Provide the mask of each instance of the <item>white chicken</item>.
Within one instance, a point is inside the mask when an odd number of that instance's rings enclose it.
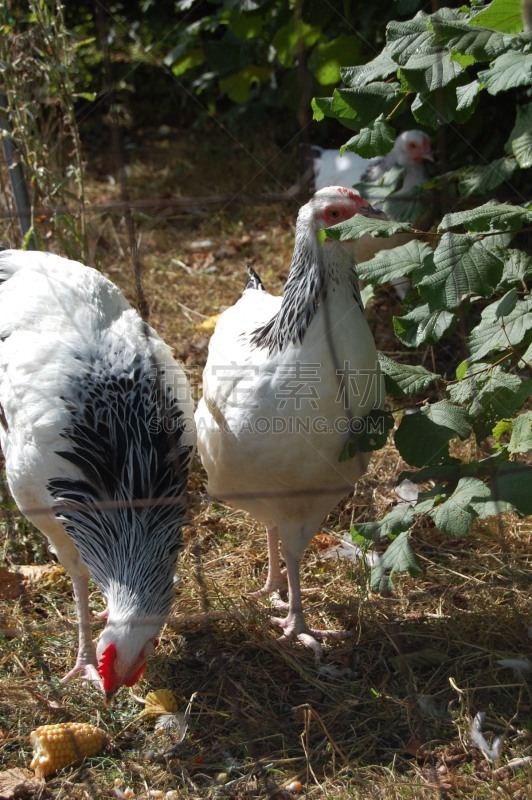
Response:
[[[417,130],[407,130],[398,136],[391,151],[384,157],[367,159],[348,151],[341,156],[337,150],[315,148],[319,153],[313,160],[314,184],[316,189],[335,183],[348,187],[352,187],[360,183],[378,183],[392,167],[401,167],[403,171],[401,189],[394,196],[399,197],[415,187],[420,186],[427,181],[429,176],[424,162],[434,160],[429,137],[424,132]],[[355,249],[355,259],[357,263],[365,262],[382,250],[395,248],[415,238],[410,234],[397,234],[387,238],[365,235],[357,241]],[[402,277],[391,280],[399,299],[403,299],[410,286],[409,278]],[[409,219],[417,228],[423,222],[419,219]],[[375,202],[375,207],[380,208],[379,204]]]
[[[318,190],[334,183],[351,188],[361,182],[375,182],[394,166],[402,167],[404,171],[402,190],[405,191],[424,182],[427,178],[427,173],[423,162],[427,160],[432,161],[433,157],[430,140],[427,134],[418,130],[407,130],[398,136],[392,149],[386,156],[366,159],[348,150],[341,155],[336,149],[325,149],[314,146],[311,149],[317,153],[313,159],[314,189]]]
[[[193,406],[186,376],[163,341],[139,316],[113,284],[95,270],[54,255],[33,252],[7,251],[0,253],[0,436],[9,487],[21,511],[48,537],[51,547],[72,578],[79,630],[79,645],[76,664],[63,680],[68,681],[78,675],[97,682],[108,702],[121,685],[132,685],[140,676],[172,605],[174,572],[187,512],[186,491],[189,463],[195,447]],[[88,593],[89,572],[107,600],[106,625],[95,648],[91,638]]]
[[[203,396],[196,413],[199,452],[208,476],[208,492],[249,513],[267,527],[269,566],[265,585],[259,594],[273,593],[283,589],[288,581],[288,615],[272,621],[283,629],[283,641],[294,636],[320,656],[322,651],[319,639],[344,632],[311,630],[306,623],[302,608],[299,568],[302,554],[329,511],[345,496],[366,469],[370,455],[359,451],[351,460],[339,460],[348,439],[365,428],[366,415],[383,401],[383,387],[379,373],[375,345],[363,313],[353,261],[353,242],[326,240],[323,244],[319,231],[357,215],[379,216],[357,191],[335,186],[322,189],[298,212],[294,255],[282,298],[266,293],[257,275],[252,277],[239,301],[221,315],[211,339],[203,380]],[[280,569],[279,539],[286,566],[286,579]]]

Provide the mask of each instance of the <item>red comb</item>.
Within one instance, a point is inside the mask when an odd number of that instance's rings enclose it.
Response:
[[[339,191],[344,194],[345,194],[352,200],[359,203],[363,198],[357,193],[350,189],[346,187],[339,187]]]
[[[111,692],[115,690],[117,681],[114,665],[117,655],[116,647],[114,643],[110,643],[102,654],[99,661],[98,668],[98,672],[102,678],[104,691],[107,692]]]

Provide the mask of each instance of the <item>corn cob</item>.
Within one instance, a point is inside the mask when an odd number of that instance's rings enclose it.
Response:
[[[30,740],[34,749],[34,754],[30,766],[35,770],[37,778],[45,778],[63,767],[98,753],[107,744],[108,738],[104,731],[88,723],[67,722],[49,725],[42,725],[30,733]]]

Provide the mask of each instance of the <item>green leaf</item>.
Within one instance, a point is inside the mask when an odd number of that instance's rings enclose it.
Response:
[[[471,524],[477,516],[477,512],[469,505],[473,499],[486,499],[491,497],[490,490],[483,481],[471,477],[460,478],[456,488],[450,497],[444,502],[433,509],[430,514],[438,528],[448,535],[458,537],[467,534]]]
[[[375,120],[353,137],[341,148],[341,152],[348,150],[352,151],[365,158],[373,158],[373,157],[387,154],[393,147],[395,140],[395,132],[384,120],[383,116],[379,115]]]
[[[248,66],[226,78],[220,79],[220,88],[233,102],[241,104],[246,102],[249,98],[251,89],[254,84],[259,84],[267,82],[271,76],[270,68],[264,66],[248,65]]]
[[[361,453],[371,452],[384,446],[388,437],[389,432],[394,426],[394,418],[390,412],[379,409],[373,409],[363,420],[364,425],[362,430],[358,431],[347,440],[339,457],[339,462],[344,462],[352,459]]]
[[[289,16],[289,21],[283,26],[278,28],[272,40],[272,45],[275,50],[280,63],[285,67],[291,68],[299,56],[302,47],[310,48],[320,39],[321,33],[320,29],[307,23],[302,20],[298,20],[295,14]]]
[[[434,42],[434,34],[429,30],[428,25],[430,17],[423,12],[418,12],[414,18],[405,22],[390,21],[387,27],[387,51],[398,64],[404,65],[411,56],[419,52],[431,52],[431,47]]]
[[[512,429],[512,419],[503,419],[498,421],[492,430],[492,435],[496,442],[498,443],[504,434],[511,433]]]
[[[449,385],[449,395],[454,402],[467,404],[467,411],[474,421],[474,426],[477,437],[481,439],[487,436],[497,420],[511,416],[522,406],[526,398],[532,389],[532,380],[523,381],[516,375],[503,371],[500,366],[493,366],[488,364],[476,363],[469,368],[467,376],[461,382]]]
[[[393,585],[393,577],[396,572],[405,572],[414,577],[422,574],[422,569],[420,561],[414,552],[410,544],[410,535],[408,531],[404,531],[398,535],[373,567],[371,573],[371,589],[375,591],[388,591]]]
[[[446,214],[438,227],[438,231],[444,230],[458,226],[463,226],[469,231],[482,232],[518,230],[524,225],[532,225],[532,212],[523,207],[495,201],[490,201],[481,206],[464,211]]]
[[[404,168],[394,164],[390,169],[385,171],[381,177],[374,181],[358,182],[355,187],[372,205],[381,204],[396,190],[400,189],[404,181]]]
[[[447,400],[444,400],[433,403],[424,405],[421,409],[421,413],[437,425],[441,427],[446,428],[454,434],[458,435],[462,439],[467,438],[471,432],[471,426],[467,411],[454,403]]]
[[[79,98],[92,102],[96,99],[97,95],[97,93],[91,92],[76,92],[74,96],[78,98]]]
[[[430,194],[424,190],[422,186],[415,186],[405,191],[401,190],[388,196],[382,204],[382,209],[384,213],[392,219],[399,221],[415,223],[422,215],[432,207],[432,202]]]
[[[532,412],[528,411],[516,417],[513,421],[512,434],[508,447],[508,451],[512,454],[523,453],[527,452],[532,449]]]
[[[469,234],[444,233],[434,253],[434,268],[417,281],[417,288],[432,310],[441,309],[453,310],[459,307],[464,299],[473,295],[489,296],[497,285],[501,277],[503,265],[499,258],[492,253],[475,237]]]
[[[514,155],[518,165],[522,168],[530,168],[532,165],[532,102],[522,106],[518,106],[516,112],[516,120],[505,147],[506,150],[511,149]]]
[[[395,278],[400,278],[409,274],[416,268],[421,268],[427,256],[432,258],[432,251],[429,245],[415,238],[406,244],[391,250],[383,250],[371,259],[356,265],[357,275],[364,281],[374,284],[380,284],[390,282]]]
[[[478,61],[490,61],[501,54],[513,49],[518,50],[523,48],[527,43],[526,37],[521,37],[484,28],[471,26],[469,22],[458,20],[454,21],[438,19],[439,15],[433,15],[433,25],[435,33],[434,43],[443,45],[448,49],[464,55],[471,55]]]
[[[308,68],[316,80],[323,86],[339,83],[341,68],[360,59],[360,40],[359,36],[342,34],[333,40],[321,40],[314,47],[308,59]]]
[[[473,110],[478,98],[479,93],[482,87],[478,80],[474,80],[468,84],[456,87],[457,106],[457,110]]]
[[[412,232],[411,226],[406,223],[400,223],[389,220],[377,218],[371,218],[358,214],[345,222],[326,229],[326,237],[341,241],[347,241],[359,239],[366,234],[388,238],[398,233],[407,233]]]
[[[504,262],[503,272],[499,286],[496,288],[503,288],[517,284],[522,288],[524,282],[532,277],[532,257],[523,251],[518,249],[496,248],[492,251]]]
[[[405,78],[410,88],[416,92],[429,93],[442,88],[457,78],[463,71],[462,66],[456,61],[451,59],[447,53],[441,52],[437,54],[421,52],[412,55],[400,71],[400,75]]]
[[[341,71],[341,76],[344,84],[349,87],[354,88],[364,86],[376,80],[387,78],[397,70],[397,65],[385,48],[371,61],[363,65],[343,68]]]
[[[338,110],[346,105],[354,114],[361,127],[367,127],[381,114],[386,116],[398,102],[401,96],[398,83],[375,82],[366,86],[335,90],[333,97],[333,109]],[[338,109],[334,102],[336,97]]]
[[[171,67],[171,70],[174,76],[179,76],[191,69],[204,63],[205,61],[205,53],[202,47],[193,46],[187,49],[185,53],[179,57],[174,57],[176,47],[165,59],[165,64]]]
[[[466,374],[470,363],[466,360],[459,364],[455,371],[456,377],[458,381],[462,381]]]
[[[338,120],[346,127],[353,130],[359,130],[361,126],[356,117],[355,111],[344,102],[339,99],[335,91],[333,97],[326,98],[320,97],[316,97],[312,99],[311,104],[313,111],[313,119],[317,121],[321,121],[326,117],[331,117]]]
[[[456,61],[465,69],[475,64],[477,60],[474,56],[470,55],[464,55],[456,51],[451,51],[451,59]]]
[[[258,37],[262,32],[264,25],[264,19],[261,14],[253,13],[242,13],[242,7],[230,9],[228,13],[228,23],[235,36],[242,39],[250,39]]]
[[[389,535],[395,535],[410,528],[414,521],[416,514],[413,506],[409,503],[399,503],[380,520],[363,523],[357,523],[351,527],[351,536],[357,535],[362,537],[368,541],[374,542],[380,539],[384,539]]]
[[[394,331],[401,341],[408,346],[417,347],[423,343],[433,343],[438,341],[448,332],[452,329],[456,322],[456,318],[454,314],[446,310],[431,311],[427,303],[415,308],[405,316],[393,318]]]
[[[481,322],[474,328],[469,338],[471,361],[479,361],[489,354],[495,354],[509,350],[523,342],[527,343],[532,338],[530,334],[532,327],[532,298],[528,296],[522,300],[518,300],[513,311],[506,316],[497,318],[498,302],[493,303],[482,312]]]
[[[502,157],[486,165],[473,167],[459,176],[459,191],[462,197],[468,197],[475,194],[483,195],[490,192],[498,186],[504,181],[508,181],[512,176],[517,166],[517,164],[514,158]]]
[[[508,33],[517,33],[523,30],[523,23],[519,0],[493,0],[493,2],[472,17],[470,21],[470,25],[478,25],[495,30]]]
[[[516,512],[525,516],[532,514],[532,493],[529,488],[532,484],[532,467],[521,463],[503,463],[490,483],[491,493],[494,501],[501,504],[506,503],[510,504]]]
[[[426,412],[433,406],[426,406],[421,411],[404,415],[394,437],[395,444],[404,460],[413,466],[420,467],[427,465],[450,463],[450,458],[447,445],[457,432],[453,426],[453,420],[457,419],[461,431],[466,430],[466,426],[470,429],[465,410],[446,401],[442,401],[434,405],[440,406],[445,405],[456,410],[452,411],[445,407],[431,411],[430,415]]]
[[[206,59],[210,69],[213,69],[225,77],[246,67],[246,66],[253,57],[254,47],[252,42],[248,41],[244,41],[235,36],[228,27],[225,33],[219,40],[209,39],[204,40],[203,47]]]
[[[411,106],[412,114],[418,123],[436,130],[442,125],[455,121],[463,125],[473,112],[474,106],[458,106],[456,84],[452,83],[431,92],[421,92],[417,94]]]
[[[481,71],[478,76],[480,81],[483,83],[489,94],[494,95],[522,85],[530,85],[532,82],[532,54],[526,54],[517,52],[503,53],[494,61],[489,70]]]
[[[515,308],[517,300],[517,291],[515,288],[511,288],[501,299],[498,304],[495,314],[496,318],[508,315]]]
[[[393,360],[379,352],[378,356],[380,369],[385,378],[386,391],[397,397],[403,397],[409,395],[413,395],[423,391],[433,382],[439,379],[440,376],[427,370],[421,366],[415,366],[407,364],[401,364]]]

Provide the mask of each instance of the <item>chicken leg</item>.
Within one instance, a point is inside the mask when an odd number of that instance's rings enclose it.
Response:
[[[77,657],[75,666],[62,678],[61,683],[66,684],[78,676],[86,680],[95,682],[101,687],[101,678],[98,672],[95,646],[92,640],[90,616],[88,601],[88,578],[86,574],[72,576],[74,594],[77,615],[79,640]]]

